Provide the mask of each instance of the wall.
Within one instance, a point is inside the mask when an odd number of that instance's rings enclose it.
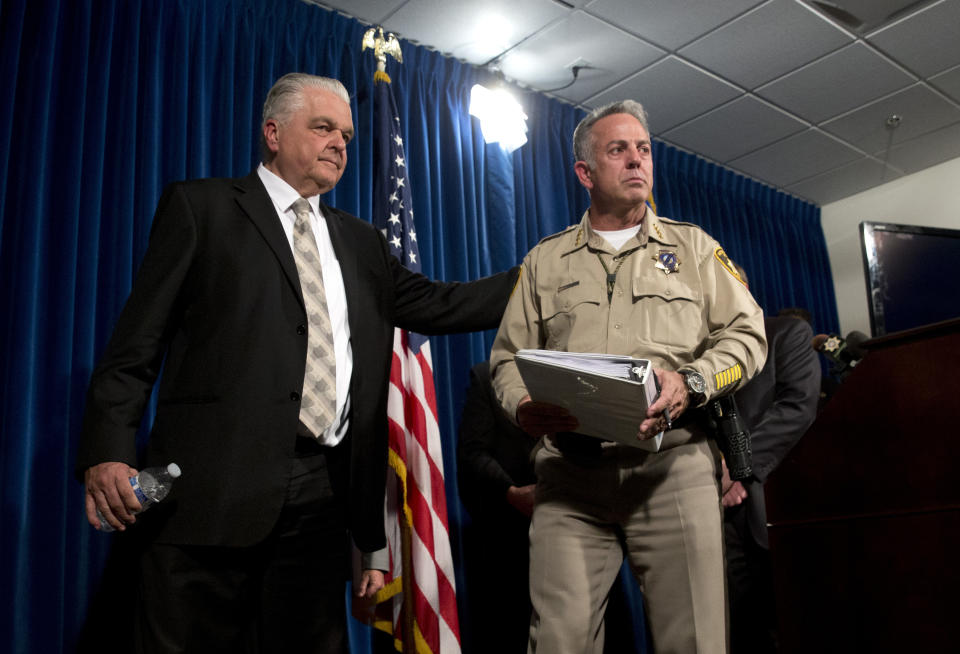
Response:
[[[960,229],[960,158],[938,165],[822,207],[821,219],[828,250],[838,308],[838,315],[842,333],[858,330],[866,334],[870,333],[867,296],[858,226],[861,221],[882,222]]]

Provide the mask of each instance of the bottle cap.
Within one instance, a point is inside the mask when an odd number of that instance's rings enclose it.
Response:
[[[167,467],[167,471],[173,478],[177,478],[181,476],[181,470],[179,466],[175,463],[170,463]]]

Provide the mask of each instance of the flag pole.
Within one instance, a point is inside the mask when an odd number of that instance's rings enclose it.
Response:
[[[400,645],[402,654],[417,654],[415,631],[415,614],[413,601],[413,564],[410,519],[402,508],[398,513],[399,530],[401,538],[401,588],[402,602],[399,618],[401,622],[402,638],[399,642],[394,633],[394,645]],[[385,37],[382,27],[371,27],[364,35],[361,50],[372,49],[377,62],[377,69],[374,75],[374,87],[378,84],[390,84],[391,80],[386,71],[386,63],[387,55],[393,56],[398,63],[402,63],[402,54],[396,38],[391,33],[389,39]],[[393,480],[396,485],[396,494],[400,507],[406,507],[408,499],[407,495],[405,466],[394,466],[395,474]]]
[[[402,654],[416,654],[415,619],[412,599],[414,595],[412,584],[412,574],[405,574],[401,576],[403,603],[401,613],[403,625]],[[410,523],[405,519],[401,519],[400,524],[402,559],[403,571],[412,571],[413,567]],[[399,491],[404,507],[406,503],[405,489],[399,479],[395,482],[401,487]]]
[[[396,329],[387,406],[390,469],[398,481],[398,493],[388,493],[385,503],[385,527],[391,564],[383,598],[391,613],[395,647],[408,654],[457,654],[461,652],[455,578],[447,514],[442,452],[430,342],[424,335]],[[399,42],[394,34],[383,35],[383,28],[372,28],[365,33],[362,45],[373,50],[379,65],[374,77],[374,114],[375,118],[373,224],[384,237],[384,244],[400,265],[417,274],[422,270],[399,113],[385,68],[387,54],[402,62]]]

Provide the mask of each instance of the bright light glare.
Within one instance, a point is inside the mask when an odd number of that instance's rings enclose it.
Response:
[[[526,115],[520,105],[506,89],[490,90],[478,84],[472,87],[469,112],[480,119],[484,140],[488,143],[499,142],[502,148],[509,153],[520,147],[527,142]]]
[[[510,38],[514,31],[513,22],[502,15],[485,12],[472,20],[473,26],[470,32],[473,42],[485,44],[486,51],[498,54],[509,48],[513,42]]]

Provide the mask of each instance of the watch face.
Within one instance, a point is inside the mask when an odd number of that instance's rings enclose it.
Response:
[[[689,389],[695,393],[704,393],[706,389],[705,379],[699,373],[693,372],[685,373],[685,380]]]

